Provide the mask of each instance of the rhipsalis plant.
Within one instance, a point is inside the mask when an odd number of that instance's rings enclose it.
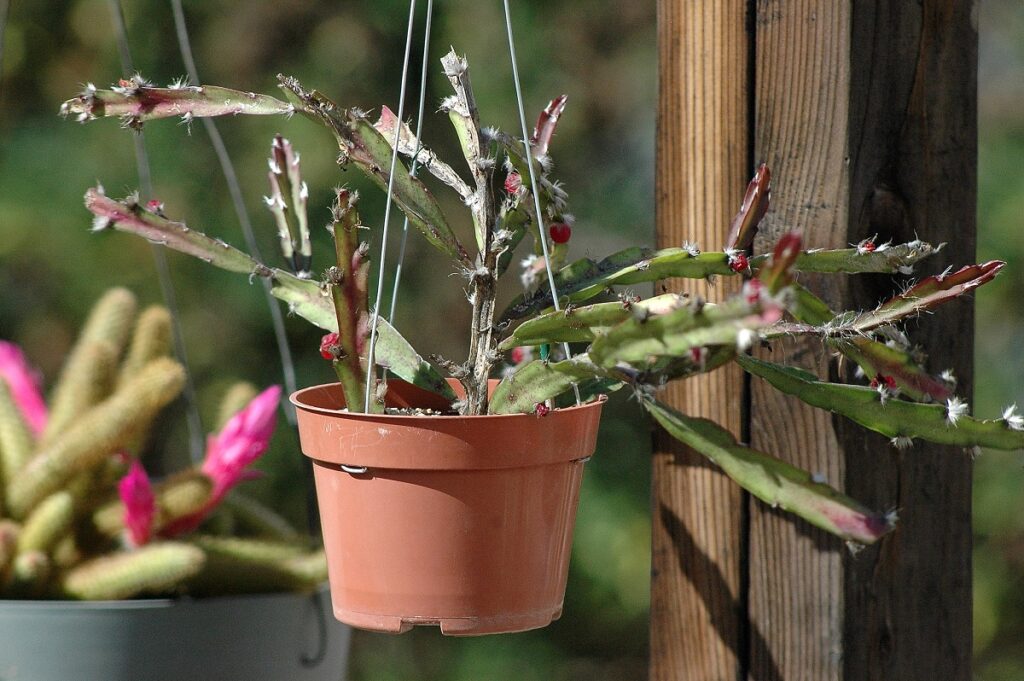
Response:
[[[161,410],[179,395],[185,379],[182,367],[167,356],[171,345],[168,310],[155,305],[138,314],[135,297],[125,289],[112,289],[96,304],[66,361],[47,408],[31,367],[18,346],[0,340],[0,598],[45,598],[118,599],[150,594],[190,593],[194,594],[312,589],[327,578],[323,552],[312,548],[276,514],[252,500],[230,491],[250,474],[248,467],[265,452],[274,428],[281,389],[274,386],[257,395],[253,386],[238,383],[224,398],[218,433],[210,436],[204,462],[152,483],[138,457]],[[217,526],[235,528],[237,537],[211,535]]]
[[[366,380],[375,382],[370,410],[381,410],[387,379],[381,370],[447,397],[454,411],[470,415],[534,412],[539,415],[628,385],[661,427],[714,462],[751,494],[852,542],[871,543],[893,528],[894,515],[867,509],[807,473],[769,455],[749,449],[715,423],[682,415],[657,399],[661,386],[738,361],[745,370],[809,404],[843,415],[905,447],[920,439],[972,448],[979,445],[1012,449],[1024,446],[1024,420],[1011,406],[999,419],[979,420],[969,416],[948,375],[932,376],[898,327],[900,322],[966,294],[995,277],[1004,264],[996,261],[930,276],[870,311],[834,311],[799,283],[800,274],[912,273],[919,262],[940,248],[921,241],[894,244],[874,239],[836,250],[804,250],[798,233],[785,234],[770,253],[751,254],[755,232],[769,205],[770,177],[767,167],[758,168],[734,220],[723,232],[723,250],[703,252],[692,242],[658,250],[634,246],[601,259],[566,260],[574,222],[567,210],[566,193],[551,176],[549,145],[567,100],[559,96],[541,113],[531,139],[524,140],[481,124],[465,60],[451,51],[441,62],[454,93],[442,102],[464,155],[464,163],[446,164],[385,106],[374,124],[362,110],[342,107],[289,77],[279,77],[284,99],[208,86],[154,87],[138,76],[106,91],[91,87],[62,106],[62,113],[83,122],[110,115],[135,130],[151,119],[244,114],[302,116],[325,128],[339,146],[338,164],[356,167],[383,189],[392,181],[392,199],[416,231],[440,252],[440,282],[460,273],[472,311],[466,363],[443,366],[465,387],[458,400],[438,369],[422,358],[383,317],[379,318],[373,366],[366,359],[375,316],[367,296],[368,250],[353,191],[338,189],[329,230],[334,239],[333,263],[317,278],[312,277],[305,185],[300,177],[299,156],[280,135],[271,142],[269,204],[288,269],[263,264],[222,242],[166,217],[162,208],[107,197],[100,186],[89,190],[85,199],[96,231],[115,230],[134,233],[240,274],[270,278],[274,293],[297,313],[328,332],[320,351],[332,361],[350,410],[363,411]],[[812,336],[859,367],[867,385],[841,385],[747,354],[751,348],[791,336]],[[742,277],[742,292],[719,304],[670,293],[643,299],[622,288],[672,278]],[[457,236],[435,198],[410,168],[427,171],[457,195],[472,217],[473,234]],[[497,287],[524,239],[533,243],[520,277],[524,290],[503,312],[495,307]],[[393,148],[412,165],[398,163],[394,178],[388,177]],[[489,396],[487,379],[502,377]]]

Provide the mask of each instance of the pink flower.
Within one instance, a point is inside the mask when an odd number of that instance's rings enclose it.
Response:
[[[276,424],[276,414],[281,392],[280,386],[272,386],[262,392],[227,422],[219,434],[213,435],[208,439],[206,456],[201,470],[215,482],[211,503],[215,504],[246,475],[246,468],[255,461],[266,451]]]
[[[29,366],[21,349],[13,343],[0,340],[0,380],[5,380],[14,401],[30,428],[37,434],[41,433],[45,426],[48,414],[46,405],[42,397],[36,372]]]
[[[134,547],[145,545],[150,540],[155,512],[155,500],[150,480],[141,464],[136,460],[132,464],[128,472],[118,483],[118,492],[124,506],[124,522],[128,543]]]
[[[178,519],[164,528],[161,533],[166,536],[174,536],[194,530],[238,482],[255,477],[255,473],[246,469],[266,451],[276,424],[276,414],[281,392],[280,386],[271,386],[258,395],[244,408],[229,419],[220,433],[209,436],[205,459],[200,469],[214,482],[211,496],[205,507],[193,515]]]

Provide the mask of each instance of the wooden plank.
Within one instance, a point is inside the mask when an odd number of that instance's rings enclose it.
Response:
[[[922,3],[877,1],[853,3],[852,44],[851,148],[850,227],[851,241],[878,233],[903,241],[919,237],[949,245],[927,264],[927,273],[973,261],[975,256],[977,151],[977,29],[971,1],[927,0]],[[847,488],[853,494],[875,505],[890,505],[900,510],[900,528],[888,541],[848,562],[845,596],[847,604],[845,669],[846,679],[970,680],[972,643],[971,590],[971,466],[969,456],[958,449],[921,445],[901,455],[844,425],[838,432],[847,458]],[[958,394],[968,399],[972,396],[973,304],[961,300],[921,319],[911,338],[930,349],[930,367],[936,371],[952,367],[959,380]],[[853,291],[855,304],[864,307],[892,285],[883,278],[867,281]]]
[[[877,234],[879,241],[923,239],[951,244],[938,258],[927,263],[928,272],[971,260],[974,252],[975,102],[976,33],[971,23],[970,4],[952,1],[838,3],[814,0],[758,1],[755,145],[774,171],[773,208],[758,246],[762,249],[783,229],[801,227],[810,246],[838,246]],[[871,505],[899,507],[902,519],[897,531],[878,546],[851,558],[836,540],[755,503],[751,510],[749,614],[752,628],[764,632],[765,650],[751,650],[749,679],[925,680],[970,678],[970,468],[964,453],[919,445],[906,454],[895,453],[887,442],[843,421],[812,412],[756,383],[752,387],[752,444],[819,473]],[[932,349],[933,370],[953,366],[962,380],[970,377],[973,317],[967,304],[960,303],[924,320],[912,337]],[[845,285],[834,280],[811,282],[835,306],[869,308],[899,285],[890,277],[861,277]],[[819,343],[783,349],[788,362],[836,375]],[[970,396],[969,381],[959,394]]]
[[[659,246],[679,245],[685,240],[695,241],[703,248],[721,248],[750,171],[747,85],[748,41],[745,0],[698,3],[687,0],[658,0],[660,95],[659,99],[656,172],[656,218]],[[744,531],[742,496],[735,484],[660,432],[656,435],[653,468],[653,532],[650,678],[655,681],[683,680],[732,681],[741,675],[746,635],[740,616],[743,610],[742,550]],[[743,386],[741,374],[734,368],[671,386],[664,395],[668,402],[690,414],[711,417],[740,435]],[[710,288],[702,282],[671,282],[671,287],[715,300],[735,287],[736,282]]]
[[[756,240],[756,251],[767,252],[782,233],[799,229],[808,247],[837,247],[847,245],[848,179],[846,168],[849,97],[850,5],[832,0],[788,0],[784,2],[759,2],[756,23],[755,156],[766,161],[773,172],[772,207]],[[749,679],[818,680],[841,679],[843,624],[843,543],[799,520],[751,500],[749,617],[753,628],[762,631],[767,645],[751,652]],[[762,380],[751,383],[751,444],[805,469],[822,474],[832,485],[843,487],[845,469],[830,415],[790,398],[782,397]],[[820,341],[811,339],[775,346],[771,357],[827,375],[828,358]],[[845,299],[845,284],[841,278],[805,277],[801,280],[835,306]]]

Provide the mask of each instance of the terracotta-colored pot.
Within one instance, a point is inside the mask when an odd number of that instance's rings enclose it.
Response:
[[[544,417],[528,414],[475,416],[371,415],[345,412],[340,384],[301,389],[290,397],[297,408],[301,447],[313,462],[335,616],[347,625],[400,634],[415,625],[439,625],[445,635],[470,635],[521,631],[545,626],[561,615],[583,464],[594,450],[603,399],[572,408],[554,410]],[[444,408],[438,397],[398,380],[390,380],[387,396],[391,405]]]

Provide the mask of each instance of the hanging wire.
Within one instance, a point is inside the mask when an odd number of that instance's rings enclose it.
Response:
[[[177,359],[188,368],[186,347],[180,321],[178,304],[165,253],[162,246],[152,244],[151,250],[163,299],[171,317],[172,341]],[[204,441],[203,428],[199,411],[195,387],[190,371],[186,371],[184,394],[190,457],[193,462],[197,463],[202,460],[204,452]],[[126,25],[120,0],[108,0],[116,35],[123,75],[127,79],[132,78],[135,73],[130,51]],[[145,197],[153,198],[152,177],[143,135],[141,130],[134,135],[134,146],[140,190]]]
[[[410,168],[410,176],[415,177],[418,169],[418,156],[422,143],[422,128],[424,117],[430,42],[433,8],[433,0],[428,0],[427,3],[422,61],[416,130],[415,134],[417,143]],[[391,297],[388,321],[394,325],[395,312],[409,231],[409,219],[406,214],[403,221],[402,234]]]
[[[393,202],[393,188],[398,155],[402,121],[404,116],[405,96],[409,66],[414,24],[416,0],[410,0],[410,7],[401,81],[395,136],[388,179],[387,196],[382,232],[377,290],[371,326],[371,332],[367,360],[367,374],[364,401],[364,412],[370,412],[371,396],[375,382],[375,347],[378,336],[377,328],[380,317],[380,310],[384,287],[387,243],[388,237],[390,213]]]
[[[220,164],[245,241],[250,253],[258,260],[262,260],[251,222],[244,201],[233,163],[217,127],[212,118],[202,118],[202,122]],[[281,399],[287,420],[292,427],[296,426],[295,408],[287,398],[298,389],[292,353],[287,338],[283,316],[278,302],[271,293],[271,283],[265,278],[261,278],[264,294],[269,311],[282,368],[285,393]],[[195,85],[201,85],[191,46],[181,0],[171,0],[178,44],[189,79]]]
[[[525,152],[540,235],[540,240],[545,261],[545,269],[555,311],[561,311],[557,289],[552,268],[540,198],[538,190],[538,184],[533,162],[532,152],[525,115],[522,91],[518,71],[516,54],[515,50],[509,0],[503,0],[509,50],[520,122]],[[573,357],[568,343],[562,344],[567,359]],[[578,386],[573,384],[577,405],[581,402]]]
[[[4,50],[4,39],[9,13],[9,0],[0,0],[0,97],[2,97]]]

